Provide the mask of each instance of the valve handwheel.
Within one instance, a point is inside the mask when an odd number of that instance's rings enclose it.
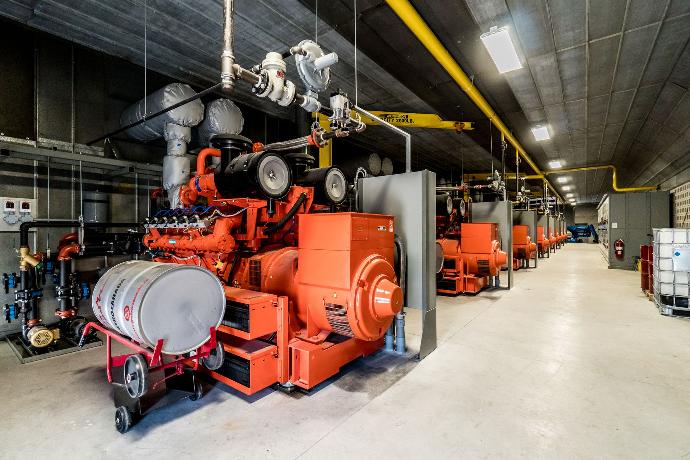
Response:
[[[143,396],[148,389],[148,365],[143,355],[138,354],[134,354],[127,357],[123,367],[124,377],[124,385],[128,395],[132,398],[139,398]]]

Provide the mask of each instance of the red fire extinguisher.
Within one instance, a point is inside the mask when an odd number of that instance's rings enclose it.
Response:
[[[624,243],[623,239],[619,239],[615,241],[614,246],[615,257],[620,259],[624,257]]]

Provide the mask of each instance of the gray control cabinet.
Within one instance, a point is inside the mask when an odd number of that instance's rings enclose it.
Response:
[[[435,173],[426,170],[416,172],[360,179],[359,190],[360,210],[364,212],[386,214],[395,216],[395,231],[405,244],[407,253],[407,270],[405,307],[422,309],[422,337],[420,346],[419,357],[423,358],[436,348],[436,280],[435,267],[436,209],[435,204],[436,192],[435,188],[436,182]]]
[[[634,259],[640,256],[640,245],[652,243],[653,228],[663,228],[670,227],[670,194],[665,191],[654,191],[650,192],[618,193],[611,193],[603,199],[599,206],[600,207],[608,200],[609,221],[605,223],[608,235],[607,248],[609,268],[634,269]],[[619,258],[615,256],[614,247],[617,239],[622,239],[625,245],[623,257]]]

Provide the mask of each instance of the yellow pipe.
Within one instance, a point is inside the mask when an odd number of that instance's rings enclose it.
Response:
[[[479,91],[474,87],[472,82],[445,48],[408,0],[386,0],[387,5],[392,9],[460,87],[518,151],[532,169],[543,179],[543,173],[503,122]],[[563,200],[550,182],[546,181],[547,184],[557,197]]]
[[[524,177],[531,179],[541,179],[550,174],[591,170],[608,168],[612,170],[612,189],[617,192],[632,192],[658,190],[658,187],[651,186],[639,187],[619,187],[617,183],[617,171],[614,165],[596,166],[581,168],[573,168],[569,170],[541,171],[529,156],[516,138],[511,133],[486,100],[476,88],[454,59],[417,12],[408,0],[385,0],[389,6],[407,26],[461,88],[500,131],[516,149],[518,154],[522,157],[537,174]],[[555,193],[558,198],[562,199],[551,183],[546,179],[547,186]]]
[[[617,168],[613,165],[597,165],[595,166],[591,166],[572,168],[561,169],[549,171],[545,171],[543,175],[577,172],[605,169],[612,169],[612,187],[615,192],[634,192],[660,190],[658,186],[623,187],[619,187],[617,183]]]

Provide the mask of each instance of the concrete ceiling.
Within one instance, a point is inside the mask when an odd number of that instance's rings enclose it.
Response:
[[[543,167],[549,159],[563,159],[567,167],[612,163],[620,169],[620,185],[658,185],[690,165],[690,95],[688,91],[690,84],[690,2],[683,0],[644,1],[640,0],[465,0],[475,21],[486,32],[491,25],[508,26],[517,42],[520,54],[526,67],[504,75],[531,124],[548,123],[552,130],[552,141],[543,143],[544,156],[536,155]],[[610,173],[594,172],[571,175],[578,197],[585,201],[594,201],[610,187]],[[523,138],[530,133],[519,133]]]
[[[202,87],[209,86],[218,80],[223,18],[221,0],[147,0],[147,67],[158,72]],[[143,0],[119,0],[115,2],[104,2],[100,0],[3,0],[0,4],[0,14],[35,28],[88,47],[123,58],[140,65],[144,65],[144,22],[145,12]],[[237,61],[246,68],[259,63],[268,51],[283,52],[303,39],[315,37],[316,17],[306,6],[296,0],[235,0],[236,28],[235,40]],[[413,130],[413,168],[418,169],[428,168],[440,172],[449,170],[448,157],[456,158],[452,166],[459,173],[462,155],[465,159],[464,166],[470,170],[487,170],[491,161],[490,155],[465,136],[449,132]],[[361,106],[372,109],[398,111],[435,112],[432,107],[361,51],[358,56],[358,101]],[[339,63],[333,68],[331,89],[340,89],[354,96],[354,46],[325,22],[319,21],[318,43],[329,51],[336,51],[340,57]],[[354,141],[359,145],[404,161],[404,144],[400,138],[379,127],[372,127]],[[239,83],[234,99],[278,116],[294,118],[296,111],[284,108],[253,96],[248,85]],[[288,75],[301,87],[292,60],[288,64]],[[327,104],[327,94],[320,99]]]
[[[566,167],[612,163],[620,169],[619,185],[660,184],[690,166],[690,46],[690,0],[414,0],[415,7],[543,170],[548,168],[548,159],[562,159]],[[475,121],[477,130],[462,135],[430,130],[414,130],[414,169],[427,167],[445,175],[464,164],[465,171],[487,171],[492,158],[500,158],[496,133],[484,117],[382,0],[358,0],[358,96],[360,105],[373,109],[440,113],[444,118]],[[72,41],[143,64],[144,0],[104,2],[97,0],[5,0],[0,3],[0,14]],[[203,87],[217,80],[222,17],[221,0],[148,0],[148,66],[157,71]],[[238,61],[246,67],[260,61],[267,50],[284,50],[298,41],[315,35],[315,0],[236,0],[237,22],[236,43]],[[334,70],[333,86],[354,95],[353,0],[320,0],[318,40],[325,49],[337,51],[341,58]],[[524,64],[523,69],[499,75],[478,37],[492,25],[509,26]],[[610,188],[610,174],[605,172],[575,173],[568,179],[580,201],[595,201]],[[374,126],[356,142],[402,160],[402,141]],[[252,97],[248,87],[241,84],[235,99],[284,117],[294,117],[294,113]],[[528,128],[536,123],[549,123],[553,139],[540,143],[535,142]],[[288,73],[296,75],[291,64]]]

